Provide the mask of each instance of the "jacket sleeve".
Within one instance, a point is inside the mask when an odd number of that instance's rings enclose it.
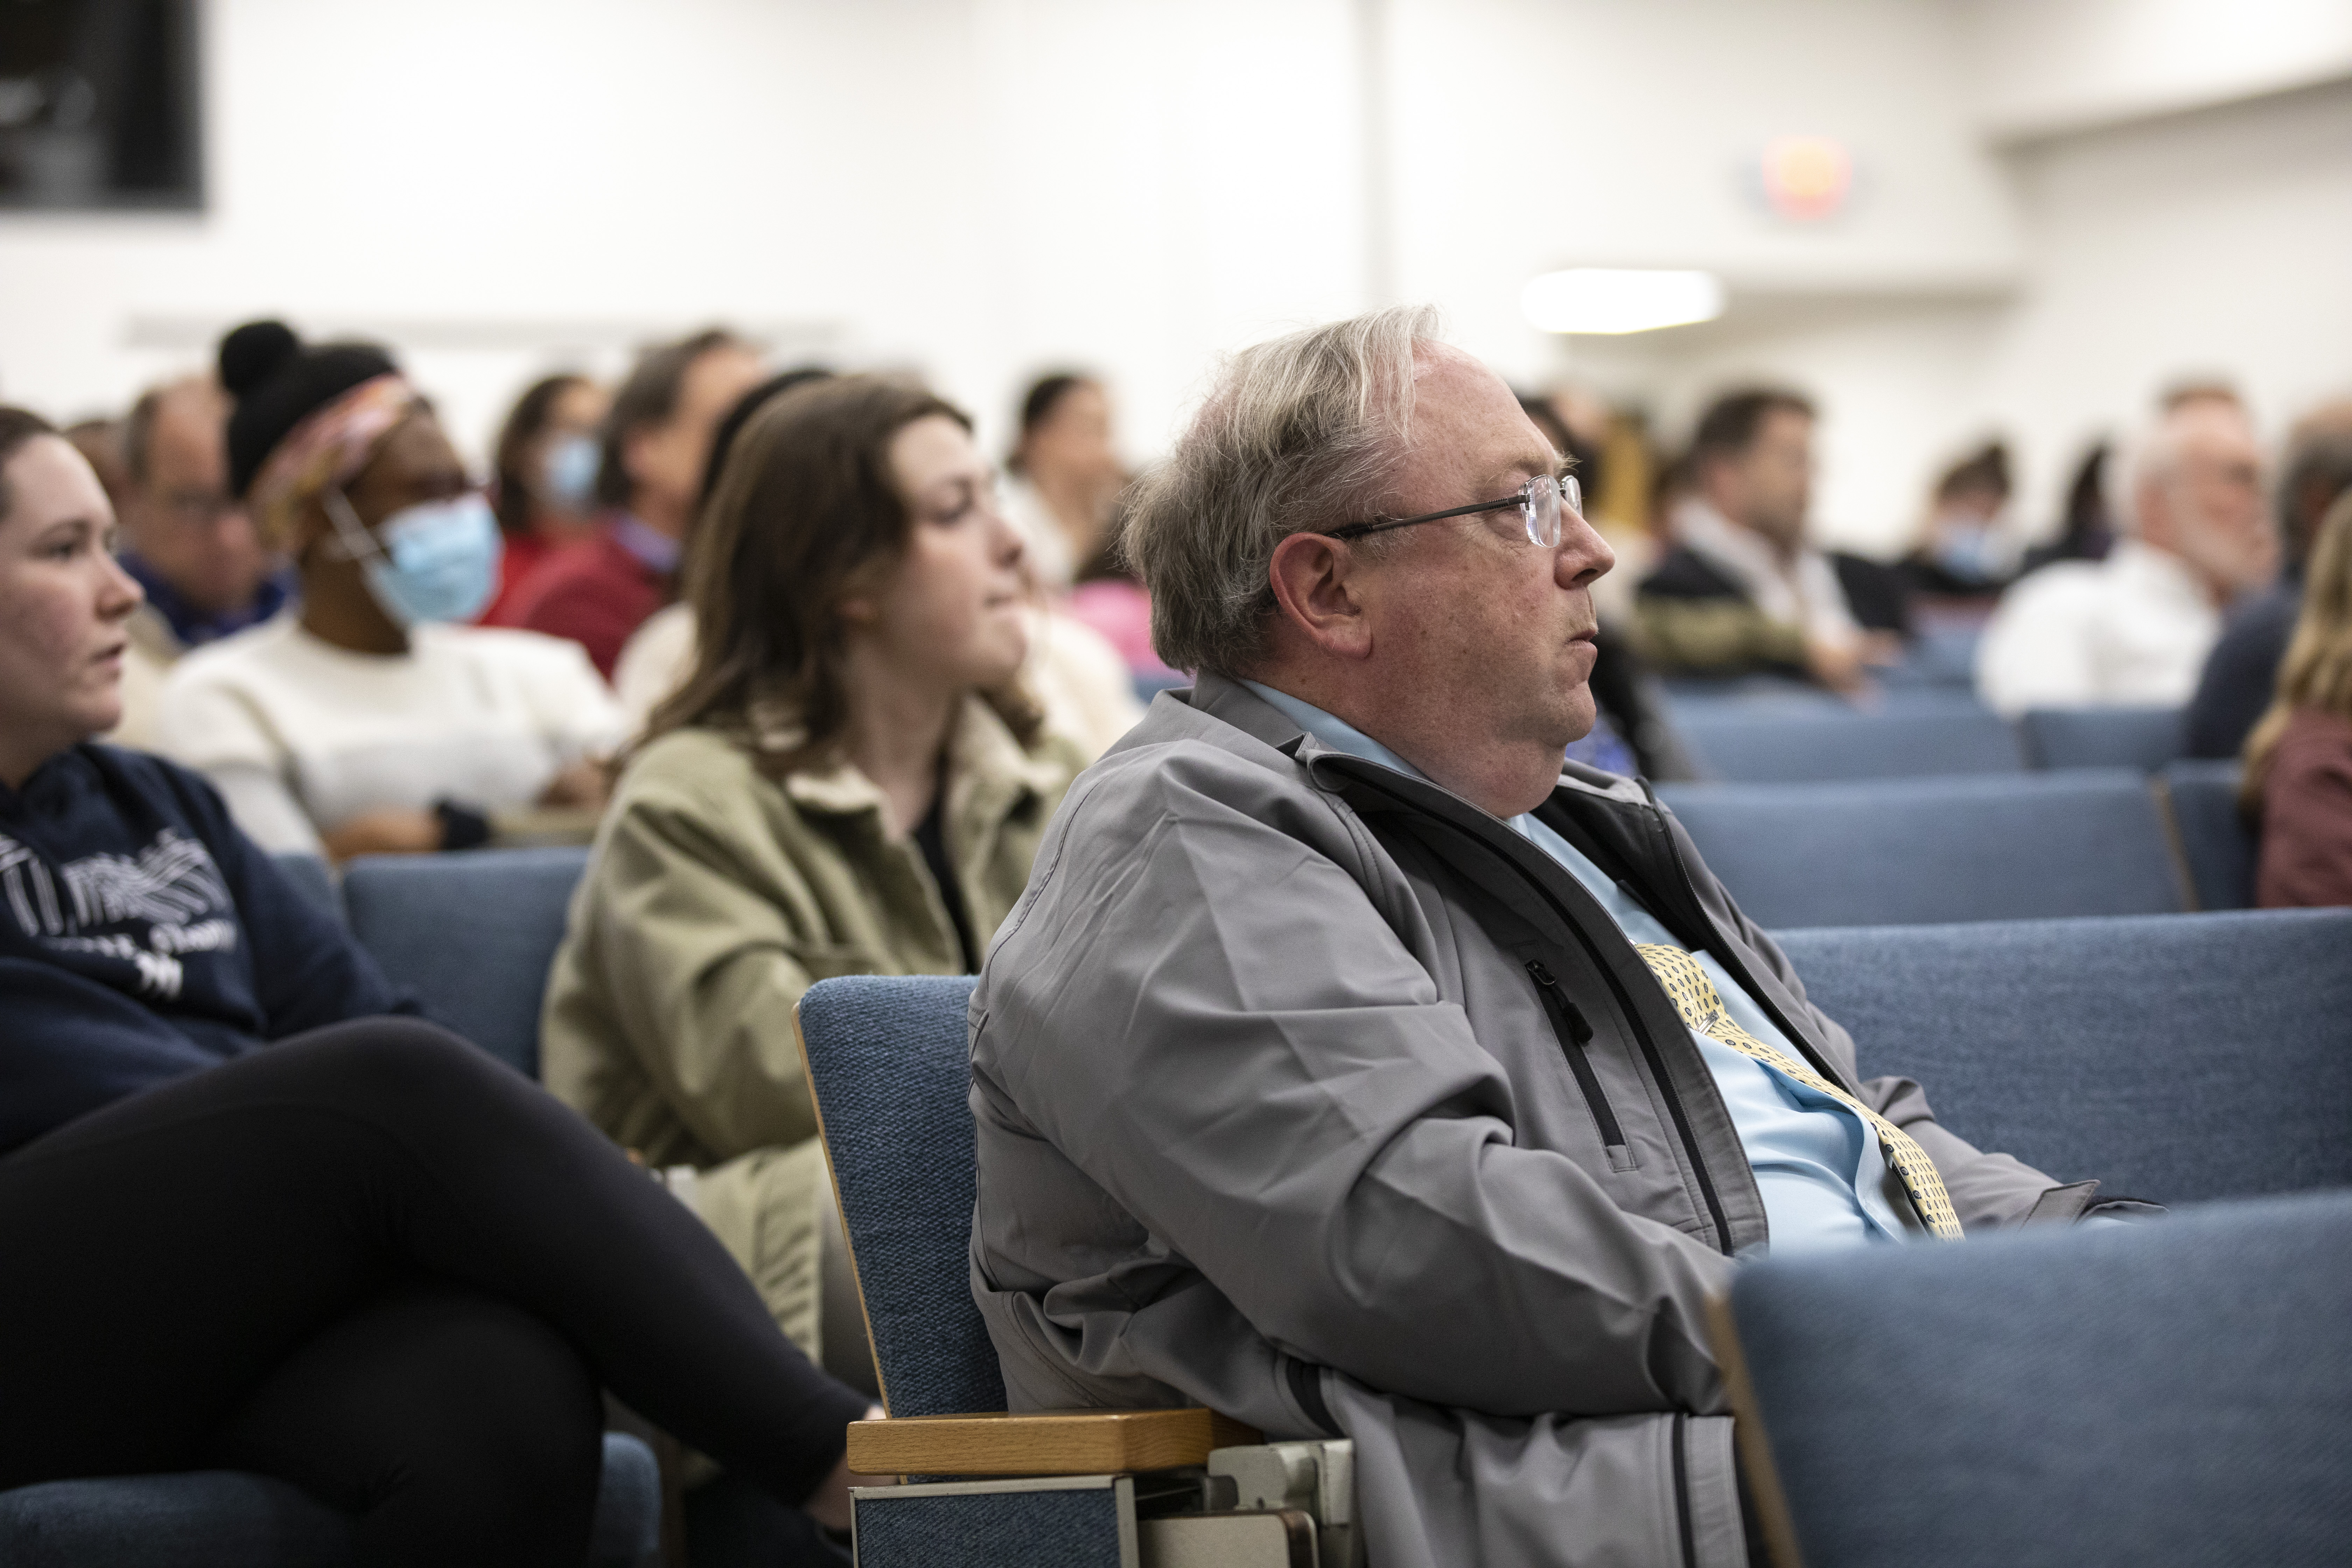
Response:
[[[752,825],[731,820],[724,805],[685,792],[647,791],[620,805],[582,897],[594,903],[574,922],[588,943],[614,1025],[639,1065],[700,1146],[720,1162],[770,1144],[796,1142],[814,1134],[815,1121],[793,1025],[793,1010],[814,977],[803,962],[808,943],[777,900],[751,883],[752,868],[774,865],[776,851],[743,840]]]
[[[1374,906],[1358,872],[1377,849],[1322,799],[1250,799],[1230,778],[1202,784],[1174,765],[1074,800],[1043,849],[1031,892],[993,950],[975,1019],[975,1095],[1004,1102],[1172,1253],[1192,1263],[1277,1349],[1397,1394],[1506,1415],[1721,1410],[1724,1395],[1706,1336],[1704,1301],[1728,1284],[1730,1260],[1678,1230],[1622,1211],[1582,1168],[1560,1153],[1517,1146],[1508,1082],[1392,925]],[[1024,1228],[1051,1225],[1051,1215],[1023,1213]]]
[[[1985,628],[1977,654],[1976,679],[1979,697],[2002,716],[2013,719],[2029,709],[2044,706],[2076,706],[2096,700],[2099,689],[2087,616],[2094,587],[2088,573],[2062,563],[2022,579],[2005,594]]]

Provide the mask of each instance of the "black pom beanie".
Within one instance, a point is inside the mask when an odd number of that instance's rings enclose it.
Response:
[[[259,321],[238,327],[222,340],[218,353],[219,380],[236,404],[226,428],[230,491],[242,499],[274,447],[307,416],[361,384],[398,369],[387,353],[373,345],[354,342],[306,347],[290,329],[278,321]]]

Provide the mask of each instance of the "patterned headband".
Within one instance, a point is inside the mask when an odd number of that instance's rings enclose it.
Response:
[[[387,373],[364,381],[304,417],[278,443],[262,467],[249,491],[251,512],[268,542],[281,546],[291,536],[295,510],[330,487],[346,486],[366,465],[380,442],[420,400],[404,376]]]

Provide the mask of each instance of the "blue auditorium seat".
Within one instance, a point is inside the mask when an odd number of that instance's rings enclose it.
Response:
[[[0,1492],[0,1563],[11,1568],[345,1568],[355,1562],[352,1521],[285,1482],[243,1473],[216,1471],[51,1482]],[[635,1437],[608,1432],[587,1562],[594,1568],[650,1568],[659,1561],[660,1486],[653,1452]]]
[[[2005,721],[1974,702],[1911,702],[1874,711],[1857,711],[1841,703],[1822,705],[1769,700],[1755,703],[1685,702],[1675,707],[1673,720],[1705,775],[1739,784],[2016,773],[2023,770],[2016,737]]]
[[[2232,760],[2187,760],[2168,763],[2158,778],[2200,908],[2210,910],[2240,909],[2252,906],[2259,845],[2256,833],[2239,809],[2240,763]]]
[[[2352,910],[2245,911],[2126,919],[1796,931],[1779,937],[1814,1003],[1853,1034],[1864,1076],[1908,1075],[1925,1085],[1940,1121],[1980,1147],[2007,1152],[2063,1180],[2101,1179],[2112,1192],[2167,1204],[2352,1184]]]
[[[362,858],[347,868],[342,889],[352,931],[394,982],[415,988],[431,1016],[525,1074],[537,1077],[541,1005],[550,966],[563,934],[569,901],[586,863],[585,848],[557,847]]]
[[[341,921],[346,919],[339,886],[334,872],[320,856],[306,852],[288,852],[272,855],[271,858],[282,873],[302,892]]]
[[[968,977],[852,977],[822,981],[804,993],[797,1013],[812,1083],[870,1328],[886,1405],[892,1417],[1003,1410],[1007,1401],[992,1342],[972,1300],[968,1259],[975,1188],[967,1008],[975,980]]]
[[[1687,826],[1707,863],[1755,920],[1769,927],[1907,923],[2179,911],[2184,907],[2180,878],[2146,780],[2126,771],[2084,771],[2061,773],[1797,784],[1670,785],[1658,792]]]
[[[2126,767],[2150,772],[2182,755],[2186,745],[2184,713],[2179,708],[2114,706],[2071,709],[2040,709],[2029,710],[2019,720],[2019,732],[2029,766],[2040,769],[2060,769]]]
[[[2352,1192],[2209,1205],[2149,1225],[2028,1231],[1949,1246],[1922,1245],[1759,1261],[1738,1271],[1729,1300],[1751,1398],[1740,1412],[1767,1438],[1778,1488],[1764,1488],[1768,1519],[1780,1498],[1805,1568],[2136,1568],[2153,1563],[2340,1564],[2352,1546]]]

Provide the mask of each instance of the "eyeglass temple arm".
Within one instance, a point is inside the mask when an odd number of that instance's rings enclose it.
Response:
[[[1524,504],[1523,497],[1514,496],[1496,501],[1470,505],[1406,519],[1349,524],[1338,529],[1317,531],[1324,536],[1344,540],[1424,522],[1518,507]]]

